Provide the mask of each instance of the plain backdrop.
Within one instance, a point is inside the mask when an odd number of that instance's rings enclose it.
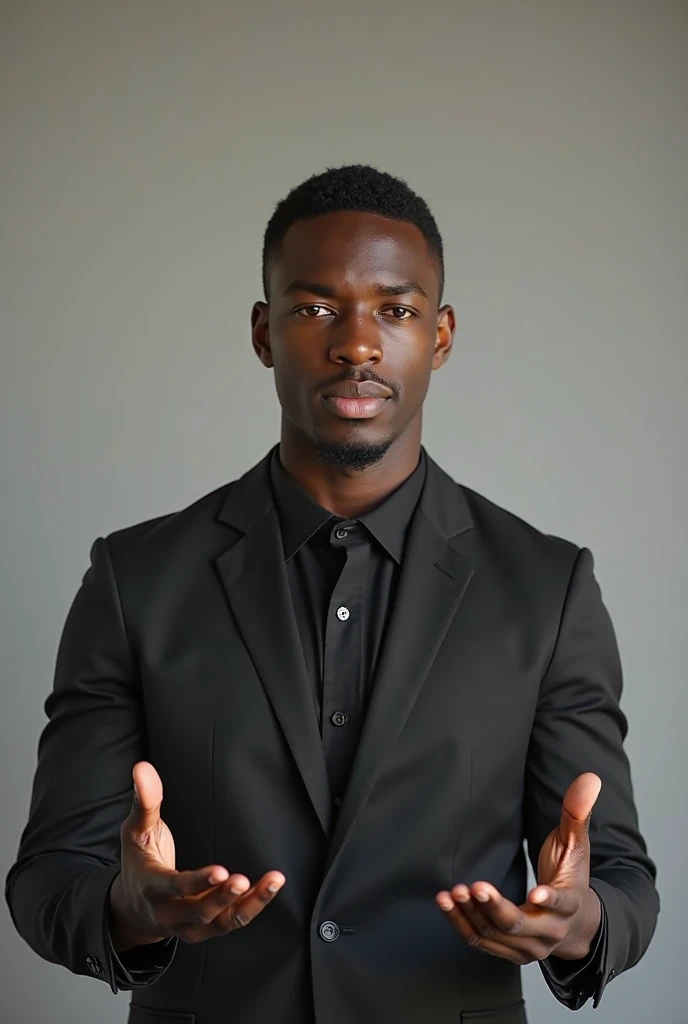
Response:
[[[262,369],[249,346],[249,312],[260,290],[260,245],[271,209],[290,187],[327,166],[364,161],[404,177],[431,205],[446,241],[447,299],[456,305],[459,327],[454,357],[433,379],[425,422],[425,446],[452,475],[541,528],[590,547],[623,654],[630,754],[641,825],[657,864],[663,903],[657,935],[641,965],[608,986],[596,1022],[682,1024],[688,1017],[685,964],[687,559],[686,524],[688,170],[686,125],[688,4],[656,0],[425,0],[421,5],[352,0],[345,4],[160,0],[3,0],[0,13],[2,304],[0,427],[1,566],[0,865],[5,875],[23,827],[59,635],[96,536],[182,507],[253,465],[277,439],[279,419],[271,374]],[[17,937],[1,905],[0,1016],[6,1024],[113,1023],[126,1020],[128,996],[39,960]],[[524,971],[531,1024],[568,1020],[533,966]],[[590,1003],[576,1019],[592,1019]]]

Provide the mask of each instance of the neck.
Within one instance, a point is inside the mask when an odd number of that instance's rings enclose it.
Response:
[[[384,457],[377,463],[363,470],[348,470],[324,465],[319,461],[315,444],[302,434],[296,435],[283,420],[279,452],[280,460],[284,468],[318,504],[335,515],[347,519],[355,519],[374,508],[401,485],[417,468],[421,452],[420,422],[394,442]]]

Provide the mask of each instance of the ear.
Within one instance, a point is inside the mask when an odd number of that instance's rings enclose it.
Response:
[[[269,307],[266,302],[259,301],[254,304],[251,314],[252,338],[252,343],[255,351],[263,365],[268,368],[273,368],[273,361],[269,337]]]
[[[456,325],[456,317],[453,308],[449,305],[444,305],[438,313],[436,339],[432,364],[432,369],[436,370],[446,362],[451,352]]]

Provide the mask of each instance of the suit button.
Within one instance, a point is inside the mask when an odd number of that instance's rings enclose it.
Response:
[[[336,711],[331,717],[331,721],[333,725],[338,726],[342,726],[346,724],[348,720],[347,715],[340,711]]]
[[[350,615],[349,609],[345,606],[340,606],[337,610],[336,614],[340,621],[345,621],[349,619]]]
[[[340,936],[340,930],[336,923],[331,921],[327,921],[322,923],[319,929],[319,933],[322,939],[327,942],[335,941]]]
[[[100,962],[97,957],[90,955],[86,959],[86,964],[89,970],[93,973],[98,974],[102,973],[102,966]]]
[[[337,807],[341,807],[343,798],[340,796],[336,796],[338,797],[334,797],[332,801],[333,805]]]

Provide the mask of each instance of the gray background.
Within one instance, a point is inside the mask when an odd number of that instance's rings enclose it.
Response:
[[[686,713],[686,295],[687,231],[686,54],[688,7],[685,3],[584,0],[549,2],[350,2],[333,8],[314,3],[4,1],[1,14],[2,384],[0,407],[2,718],[0,722],[3,875],[13,857],[23,824],[59,633],[97,535],[181,507],[252,465],[277,438],[279,417],[271,380],[249,348],[248,316],[259,287],[260,238],[273,204],[294,184],[329,165],[362,160],[403,176],[430,201],[447,243],[447,299],[457,307],[459,330],[454,357],[433,382],[426,420],[425,444],[448,472],[540,527],[591,547],[623,653],[630,750],[641,823],[659,867],[663,906],[657,935],[642,965],[609,986],[596,1022],[685,1022],[685,763],[681,747]],[[124,1021],[129,997],[40,961],[15,935],[2,905],[1,1016],[9,1024]],[[551,1024],[567,1019],[532,966],[524,973],[532,1023]]]

